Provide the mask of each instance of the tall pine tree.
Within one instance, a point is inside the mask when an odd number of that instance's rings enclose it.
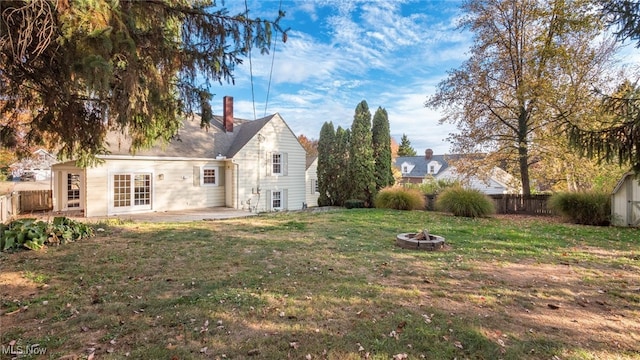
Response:
[[[336,174],[337,178],[335,182],[335,188],[334,193],[335,204],[333,205],[343,206],[346,200],[348,200],[351,194],[352,188],[352,183],[349,177],[349,158],[350,140],[351,134],[349,129],[344,129],[339,126],[336,130],[335,148]]]
[[[408,138],[406,134],[402,134],[401,142],[398,149],[398,155],[399,157],[408,156],[416,156],[416,150],[412,148],[411,143]]]
[[[375,195],[374,159],[373,157],[371,123],[371,114],[369,110],[367,102],[364,100],[358,104],[355,110],[354,118],[351,129],[351,136],[349,156],[349,179],[353,187],[351,193],[351,198],[356,199],[363,200],[367,206],[370,206]]]
[[[393,185],[394,181],[392,170],[391,148],[390,129],[387,111],[383,108],[379,107],[376,111],[373,118],[372,133],[373,154],[375,162],[375,171],[376,191],[388,186]]]
[[[335,152],[336,136],[332,122],[325,122],[322,126],[318,143],[318,163],[317,167],[318,185],[319,196],[318,203],[321,206],[335,205],[335,198],[332,193],[336,180],[336,170]]]

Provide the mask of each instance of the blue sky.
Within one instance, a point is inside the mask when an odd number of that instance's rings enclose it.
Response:
[[[433,149],[435,154],[450,153],[450,144],[445,141],[449,133],[457,131],[451,124],[440,125],[441,112],[423,107],[427,97],[435,93],[436,85],[447,76],[447,71],[457,68],[468,58],[473,35],[457,28],[462,0],[282,0],[246,0],[251,16],[275,20],[280,5],[287,15],[282,20],[283,28],[291,28],[286,44],[278,39],[275,53],[264,55],[254,52],[250,68],[248,60],[235,71],[236,85],[215,86],[211,91],[216,94],[212,105],[216,114],[222,114],[222,96],[233,95],[235,116],[248,120],[279,112],[295,133],[317,139],[324,121],[332,121],[335,127],[350,128],[355,108],[360,101],[366,100],[373,115],[379,106],[386,109],[389,117],[391,136],[398,141],[405,132],[419,155],[427,148]],[[640,52],[634,46],[628,46],[621,53],[622,62],[640,63]],[[232,14],[244,11],[245,1],[227,0],[224,4]],[[252,102],[252,78],[255,97]]]
[[[372,113],[380,106],[388,111],[391,135],[398,141],[403,133],[407,134],[413,146],[420,155],[427,148],[432,148],[436,154],[448,152],[450,146],[444,140],[453,129],[448,125],[438,125],[439,113],[424,107],[426,97],[434,93],[436,84],[446,76],[446,71],[459,66],[466,58],[472,36],[456,30],[456,18],[459,14],[459,0],[419,1],[302,0],[298,1],[282,1],[282,7],[287,13],[281,24],[291,29],[286,43],[277,42],[275,54],[261,55],[256,51],[252,57],[252,73],[247,61],[235,70],[235,86],[228,85],[212,87],[216,95],[213,101],[214,113],[222,113],[222,96],[229,95],[234,97],[235,117],[254,119],[254,104],[251,93],[251,72],[255,97],[255,117],[264,117],[269,92],[266,114],[280,113],[295,133],[317,139],[324,121],[332,121],[335,127],[350,128],[355,108],[360,101],[366,100]],[[251,15],[269,19],[276,17],[280,1],[247,1]],[[225,5],[233,14],[244,8],[244,1],[226,1]],[[272,66],[271,83],[269,88],[269,79]]]

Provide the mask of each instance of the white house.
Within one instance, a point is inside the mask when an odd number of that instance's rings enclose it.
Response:
[[[30,174],[33,180],[37,181],[48,180],[51,176],[51,166],[58,161],[55,156],[49,152],[43,149],[38,149],[31,154],[28,158],[21,159],[21,160],[10,165],[9,166],[11,174],[14,178],[19,178],[26,174]]]
[[[306,203],[308,207],[314,207],[318,206],[319,193],[318,188],[318,179],[317,174],[318,156],[307,156],[306,163]]]
[[[130,142],[124,135],[110,134],[106,140],[111,154],[99,157],[105,162],[95,167],[78,168],[73,160],[52,166],[54,180],[53,189],[54,211],[82,210],[87,217],[132,213],[191,209],[213,207],[227,207],[254,212],[302,209],[307,200],[306,167],[306,153],[296,136],[278,113],[252,121],[233,118],[233,97],[224,97],[224,116],[216,116],[208,129],[201,129],[199,118],[195,116],[186,119],[176,139],[166,145],[138,151],[133,155],[129,152]]]
[[[640,179],[636,176],[634,172],[626,172],[617,184],[611,196],[611,206],[612,224],[618,226],[623,226],[640,227]]]
[[[436,180],[441,179],[455,181],[462,181],[469,187],[480,191],[488,195],[498,194],[517,193],[519,189],[513,185],[515,182],[513,176],[498,167],[494,167],[489,175],[488,173],[485,180],[475,177],[464,179],[448,161],[449,159],[459,157],[459,155],[434,155],[432,149],[427,149],[424,156],[413,156],[399,157],[395,159],[395,164],[400,170],[402,177],[402,182],[418,184],[423,183],[428,176],[432,176]]]

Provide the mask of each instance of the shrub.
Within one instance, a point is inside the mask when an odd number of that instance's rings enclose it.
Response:
[[[0,224],[0,251],[8,251],[23,248],[34,250],[38,250],[42,248],[46,245],[56,245],[76,240],[93,235],[93,229],[87,225],[64,217],[55,217],[52,223],[41,221],[34,219],[22,219],[13,221],[8,224]]]
[[[551,210],[563,216],[573,223],[585,225],[605,226],[610,224],[611,216],[611,210],[610,197],[607,193],[599,192],[590,192],[576,193],[565,192],[552,195],[548,201],[548,205]]]
[[[425,210],[425,199],[423,194],[419,190],[399,187],[388,187],[383,189],[379,192],[374,200],[374,204],[376,208],[385,208],[401,210]]]
[[[459,187],[461,184],[457,181],[445,179],[435,179],[432,175],[427,175],[422,183],[418,184],[406,184],[407,187],[420,190],[423,194],[430,195],[434,195],[439,193],[448,188],[453,187]]]
[[[344,205],[347,209],[358,208],[363,208],[365,207],[365,203],[363,200],[355,199],[350,199],[345,201]]]
[[[460,187],[452,187],[444,190],[436,199],[436,209],[441,211],[453,213],[456,216],[473,217],[485,217],[494,213],[495,209],[493,201],[484,194],[477,190],[471,189],[467,189]]]

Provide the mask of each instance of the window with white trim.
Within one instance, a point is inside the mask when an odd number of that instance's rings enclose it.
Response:
[[[151,177],[152,177],[151,173],[122,173],[120,174],[114,174],[112,182],[112,207],[115,209],[121,209],[125,208],[134,209],[149,208],[151,204]]]
[[[282,154],[278,153],[273,153],[272,156],[272,174],[277,175],[281,175],[282,173],[283,163]]]
[[[201,172],[200,177],[201,181],[201,185],[208,186],[217,186],[219,183],[219,168],[217,167],[208,167],[206,166],[201,168]]]
[[[282,209],[282,192],[280,191],[272,191],[271,197],[272,205],[272,209],[277,210]]]
[[[434,174],[435,172],[435,167],[434,165],[430,165],[429,172],[429,173]]]

